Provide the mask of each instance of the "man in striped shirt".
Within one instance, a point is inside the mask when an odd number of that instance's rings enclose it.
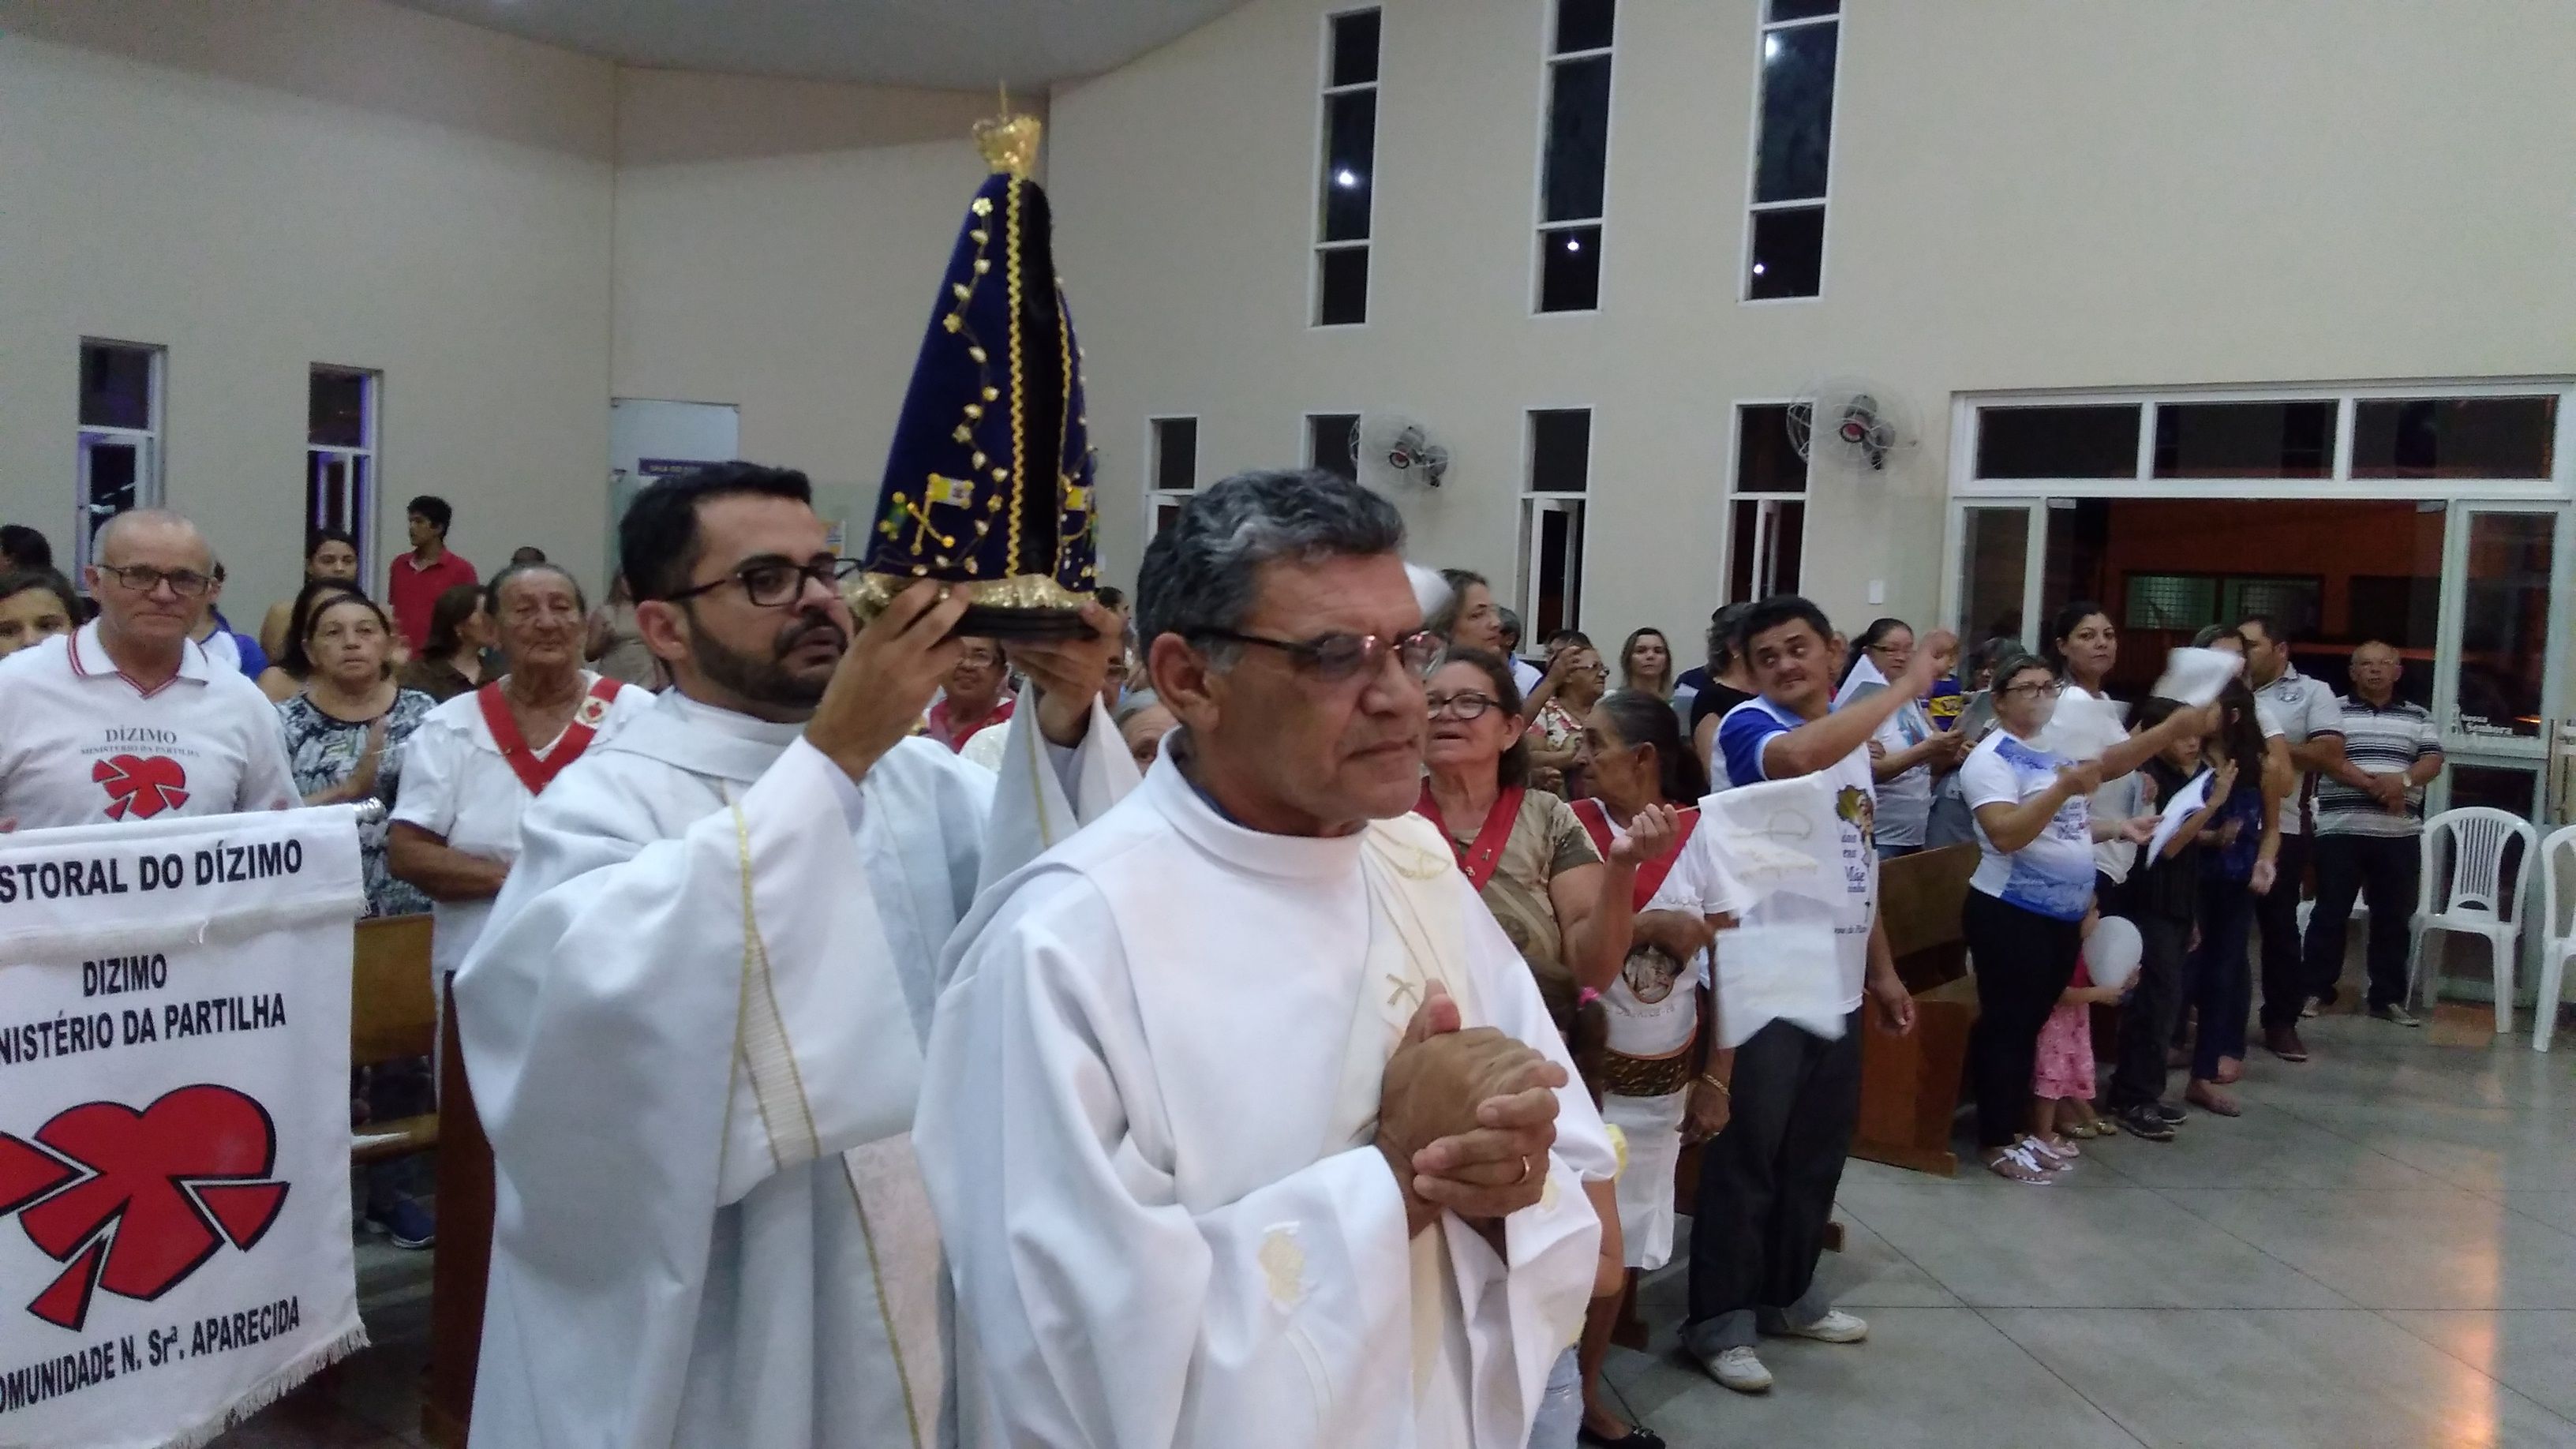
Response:
[[[2317,873],[2317,899],[2303,947],[2307,973],[2330,1003],[2343,961],[2348,920],[2356,896],[2367,898],[2369,917],[2367,1008],[2372,1016],[2407,1027],[2421,1024],[2404,1006],[2410,919],[2416,900],[2423,788],[2444,766],[2437,733],[2427,710],[2394,696],[2402,665],[2395,647],[2374,639],[2356,649],[2349,664],[2353,693],[2341,701],[2342,758],[2321,772],[2315,802],[2314,861]]]

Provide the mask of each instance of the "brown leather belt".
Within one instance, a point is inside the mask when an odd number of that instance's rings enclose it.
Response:
[[[1606,1093],[1635,1098],[1652,1098],[1666,1096],[1684,1089],[1692,1077],[1692,1053],[1687,1048],[1669,1056],[1649,1058],[1631,1057],[1614,1052],[1606,1053],[1602,1074],[1602,1088]]]

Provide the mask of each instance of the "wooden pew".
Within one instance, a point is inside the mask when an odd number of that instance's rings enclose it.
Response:
[[[432,1348],[421,1413],[422,1436],[439,1449],[465,1449],[468,1440],[491,1251],[495,1172],[490,1146],[479,1123],[457,1033],[453,989],[449,986],[440,1048],[439,1153],[437,1180],[440,1237],[433,1269],[431,1318]]]
[[[1960,913],[1980,851],[1971,843],[1905,856],[1882,865],[1880,908],[1900,976],[1915,996],[1918,1022],[1913,1034],[1901,1038],[1868,1025],[1863,1028],[1862,1098],[1852,1154],[1874,1161],[1947,1176],[1957,1173],[1957,1160],[1951,1148],[1952,1123],[1960,1100],[1969,1029],[1977,1016],[1973,982],[1968,976]]]
[[[361,919],[354,932],[351,1025],[351,1062],[356,1068],[433,1055],[436,1049],[437,1009],[429,984],[431,919],[427,914]],[[439,1141],[439,1122],[436,1114],[424,1114],[387,1122],[366,1124],[353,1132],[352,1160],[361,1163],[382,1161],[427,1150]]]

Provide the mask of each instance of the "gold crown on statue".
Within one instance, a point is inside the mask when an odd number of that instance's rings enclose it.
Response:
[[[993,172],[1025,180],[1031,178],[1039,152],[1043,124],[1036,116],[1012,114],[1005,87],[1000,94],[1000,115],[975,123],[973,133],[977,147]]]

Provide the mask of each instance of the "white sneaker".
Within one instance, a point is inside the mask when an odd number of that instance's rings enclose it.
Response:
[[[1837,1309],[1831,1310],[1812,1324],[1801,1326],[1783,1326],[1781,1335],[1839,1344],[1855,1343],[1864,1340],[1869,1332],[1867,1322],[1856,1315]]]
[[[1748,1346],[1737,1346],[1724,1349],[1704,1365],[1712,1377],[1723,1386],[1738,1393],[1755,1394],[1768,1392],[1774,1384],[1773,1376],[1760,1360],[1754,1349]]]

